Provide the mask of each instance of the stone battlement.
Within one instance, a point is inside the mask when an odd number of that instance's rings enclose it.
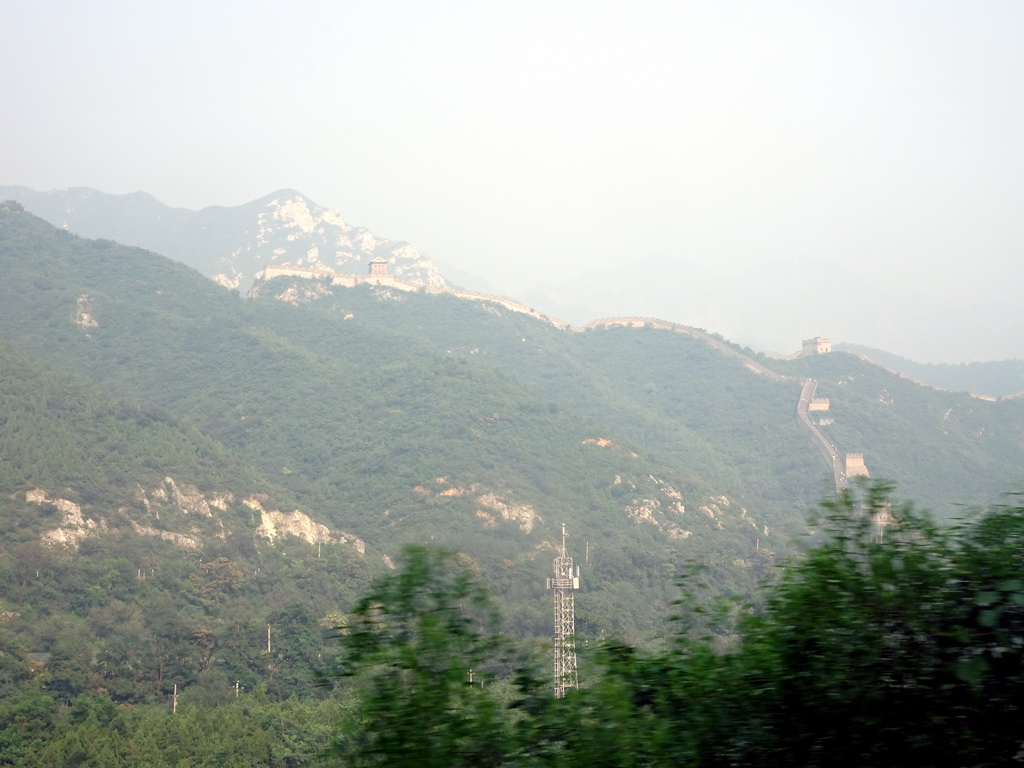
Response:
[[[256,275],[257,280],[267,281],[280,277],[297,277],[303,279],[316,280],[346,287],[353,287],[364,284],[384,286],[406,291],[419,291],[421,286],[398,278],[388,273],[386,268],[387,262],[382,259],[373,259],[370,263],[370,270],[367,274],[338,273],[326,266],[302,267],[286,265],[266,265],[263,270]]]
[[[869,476],[869,472],[864,461],[864,457],[862,453],[847,453],[845,456],[845,472],[847,477],[862,476]]]
[[[823,337],[814,337],[802,341],[802,346],[801,355],[818,355],[831,353],[832,349],[831,339]]]
[[[286,265],[267,265],[256,276],[257,281],[267,281],[280,277],[293,277],[324,282],[332,286],[355,287],[362,285],[381,286],[409,292],[422,291],[429,293],[452,295],[463,299],[495,303],[511,311],[530,315],[565,330],[568,324],[539,312],[516,301],[500,296],[453,288],[432,288],[403,280],[392,275],[387,271],[388,261],[379,257],[370,260],[368,273],[363,274],[349,273],[339,273],[323,265],[312,267],[301,267]]]

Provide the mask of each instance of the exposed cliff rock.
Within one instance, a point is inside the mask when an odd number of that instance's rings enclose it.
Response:
[[[86,329],[99,327],[99,323],[94,318],[91,313],[92,309],[92,301],[90,297],[86,295],[82,295],[77,299],[75,307],[72,313],[72,322],[82,328]]]
[[[432,489],[418,484],[411,490],[419,496],[446,498],[470,496],[479,507],[476,511],[476,516],[492,525],[496,525],[500,521],[515,522],[524,533],[532,532],[536,524],[543,521],[532,506],[525,504],[518,504],[502,498],[492,491],[483,489],[477,484],[473,484],[468,487],[461,487],[448,483],[447,477],[437,477],[434,481]]]
[[[58,527],[42,534],[40,540],[43,545],[77,551],[82,541],[97,534],[106,528],[106,523],[84,517],[80,505],[69,500],[61,498],[52,498],[43,489],[34,489],[25,493],[26,501],[40,505],[49,504],[56,508],[62,514],[61,523]]]
[[[276,510],[266,510],[263,505],[264,498],[253,496],[243,500],[244,505],[259,513],[261,522],[254,534],[258,537],[267,539],[272,545],[285,536],[294,536],[312,544],[330,543],[351,545],[361,554],[365,554],[365,542],[357,537],[338,531],[332,531],[325,525],[315,522],[306,514],[298,510],[287,513]]]
[[[532,531],[536,523],[542,519],[530,505],[508,503],[500,499],[493,493],[483,493],[476,498],[477,502],[486,509],[496,512],[502,519],[517,523],[521,530],[528,533]]]
[[[672,522],[666,517],[661,500],[655,498],[635,499],[623,509],[629,519],[636,523],[652,525],[669,537],[675,539],[682,539],[689,538],[693,533]],[[669,511],[678,514],[683,514],[682,505],[677,502],[669,507]]]
[[[234,494],[226,492],[213,493],[207,498],[194,486],[168,476],[156,487],[148,489],[137,483],[134,495],[136,516],[140,508],[155,521],[160,521],[162,510],[166,521],[177,519],[180,524],[182,514],[207,521],[202,523],[198,520],[186,530],[170,530],[133,519],[133,509],[127,506],[117,509],[121,522],[126,517],[133,530],[139,535],[157,538],[176,546],[199,550],[203,548],[204,536],[224,539],[227,535],[223,520],[216,518],[213,511],[226,512],[235,502]],[[365,542],[351,534],[332,530],[298,510],[288,513],[264,508],[265,496],[251,495],[240,502],[250,509],[259,513],[261,522],[252,534],[274,543],[286,536],[295,536],[311,544],[348,544],[365,555]],[[85,514],[80,504],[53,496],[43,489],[33,489],[25,493],[26,502],[42,505],[50,505],[61,513],[60,525],[42,534],[39,539],[43,545],[77,551],[83,539],[96,536],[111,528],[106,519]]]
[[[301,304],[310,302],[325,296],[330,295],[331,291],[321,283],[317,282],[297,281],[288,285],[282,290],[275,293],[274,297],[280,301],[293,304]]]
[[[725,530],[727,525],[734,527],[738,525],[748,526],[769,536],[768,528],[757,522],[744,507],[737,508],[729,498],[723,495],[712,496],[696,507],[708,520],[701,523],[693,519],[685,529],[681,523],[687,515],[682,493],[677,489],[652,475],[636,482],[625,481],[616,475],[612,485],[624,485],[630,489],[645,494],[635,498],[623,507],[623,514],[634,523],[653,526],[670,538],[685,539],[693,535],[692,529],[694,525],[710,526],[713,530]]]
[[[133,528],[139,535],[155,537],[181,547],[192,549],[199,549],[201,545],[197,538],[187,535],[163,530],[159,530],[151,527],[141,525],[134,521],[132,523]]]
[[[339,272],[366,273],[369,260],[380,257],[389,261],[391,273],[401,279],[430,289],[442,289],[448,285],[431,261],[409,243],[376,236],[370,230],[348,224],[337,212],[317,204],[295,190],[285,189],[239,206],[213,206],[197,211],[170,207],[145,194],[112,195],[83,187],[43,193],[16,187],[5,187],[5,196],[18,199],[30,210],[56,226],[86,237],[108,239],[150,250],[186,263],[225,287],[246,291],[252,284],[257,273],[269,264],[323,267]]]
[[[438,289],[446,288],[446,282],[431,262],[410,244],[378,237],[365,228],[351,226],[335,211],[318,205],[294,190],[283,190],[232,211],[229,215],[216,216],[218,209],[204,209],[197,218],[215,220],[224,237],[234,238],[235,244],[229,251],[217,254],[217,265],[209,276],[229,288],[243,288],[252,282],[256,274],[267,264],[289,265],[363,274],[372,258],[383,258],[389,260],[393,276],[417,285]],[[232,231],[236,221],[247,219],[252,223],[244,231]]]
[[[183,512],[187,514],[194,514],[206,517],[213,517],[209,504],[201,492],[194,486],[187,484],[178,485],[172,477],[165,477],[162,485],[154,489],[149,495],[153,499],[171,502]]]

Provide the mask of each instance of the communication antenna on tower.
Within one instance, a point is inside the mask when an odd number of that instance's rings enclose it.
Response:
[[[562,544],[559,556],[554,559],[554,577],[547,578],[547,588],[553,590],[554,600],[554,627],[553,660],[554,692],[556,698],[563,698],[567,688],[578,688],[578,679],[574,637],[575,633],[574,620],[574,590],[579,589],[580,583],[580,574],[578,565],[574,570],[572,558],[567,556],[566,543],[567,535],[564,522],[562,528]]]

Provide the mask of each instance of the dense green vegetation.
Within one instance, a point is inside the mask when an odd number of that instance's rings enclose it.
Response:
[[[59,367],[43,364],[0,338],[0,421],[4,438],[0,450],[0,486],[9,489],[30,487],[73,488],[80,494],[97,498],[114,498],[135,482],[150,486],[168,475],[185,475],[209,491],[228,481],[254,484],[258,479],[220,444],[163,411],[115,400],[106,392]]]
[[[611,631],[634,638],[658,633],[672,597],[672,576],[694,557],[706,559],[723,591],[749,593],[787,541],[776,529],[797,527],[789,508],[744,499],[728,451],[715,443],[706,422],[698,433],[675,419],[658,418],[658,402],[630,403],[636,383],[616,384],[600,350],[576,363],[562,333],[530,318],[498,318],[494,331],[537,334],[548,347],[517,374],[518,361],[449,351],[441,337],[425,341],[422,328],[474,330],[486,311],[441,297],[412,295],[399,302],[369,290],[338,291],[339,300],[355,300],[351,314],[331,304],[297,307],[267,300],[246,302],[167,260],[110,243],[82,241],[12,210],[0,230],[0,255],[8,269],[0,328],[17,347],[150,412],[170,414],[247,472],[244,478],[224,460],[204,474],[193,468],[177,479],[208,491],[270,494],[281,508],[300,507],[314,518],[366,540],[379,567],[378,554],[396,553],[404,542],[428,540],[462,550],[480,562],[488,585],[509,602],[509,621],[525,634],[545,633],[549,620],[539,589],[548,566],[543,544],[564,521],[590,551],[588,582],[603,607],[592,615],[588,629],[595,637]],[[776,389],[766,420],[783,431],[813,467],[809,481],[792,472],[806,497],[819,488],[822,472],[785,411],[783,394]],[[695,363],[710,376],[726,377],[706,350],[691,348]],[[124,506],[124,494],[112,493],[96,501],[95,511]],[[748,375],[746,413],[757,414],[755,378]],[[544,376],[562,378],[571,370],[572,385],[542,386]],[[147,477],[122,470],[129,483],[146,485]],[[240,521],[231,532],[238,543],[245,537]],[[671,385],[671,371],[658,374],[660,386]],[[29,490],[28,481],[18,481],[9,492]],[[530,518],[504,519],[510,508]]]
[[[0,571],[7,586],[0,598],[0,665],[6,694],[41,685],[60,702],[104,690],[117,703],[164,699],[176,685],[216,688],[240,679],[248,689],[262,683],[270,695],[279,697],[310,689],[309,668],[324,652],[326,619],[351,603],[373,574],[366,559],[350,548],[331,547],[320,553],[307,545],[290,554],[253,542],[252,511],[236,501],[225,506],[214,519],[183,508],[162,497],[168,475],[186,478],[205,490],[262,490],[267,500],[287,501],[290,495],[270,485],[218,443],[161,412],[120,401],[71,374],[40,363],[0,341],[0,480],[7,491],[0,505]],[[86,534],[73,547],[47,543],[42,537],[59,529]],[[201,551],[169,544],[160,537],[179,533],[204,544]],[[10,490],[47,489],[46,499],[38,504]],[[274,654],[260,653],[268,623],[274,627]],[[87,517],[68,522],[62,503],[85,509]],[[29,658],[39,658],[35,672]]]
[[[68,707],[60,707],[45,693],[23,694],[0,704],[0,764],[23,767],[79,766],[89,768],[207,766],[289,768],[323,764],[321,758],[336,733],[336,724],[345,712],[345,703],[335,698],[318,701],[291,699],[274,702],[262,690],[208,702],[182,696],[176,712],[172,714],[170,701],[158,705],[116,706],[108,696],[79,697]]]
[[[566,331],[494,306],[427,294],[337,288],[313,303],[296,306],[273,299],[289,282],[269,283],[248,300],[171,261],[111,242],[80,240],[8,205],[0,205],[0,572],[8,586],[0,596],[0,754],[15,764],[160,764],[160,750],[180,741],[176,764],[226,764],[230,753],[264,765],[302,765],[327,746],[341,717],[351,739],[335,751],[373,758],[373,674],[315,681],[354,646],[330,639],[340,624],[364,629],[345,636],[369,641],[349,663],[383,669],[393,661],[366,623],[379,599],[359,602],[409,542],[456,550],[459,564],[501,605],[502,619],[486,637],[505,650],[473,667],[485,695],[456,686],[464,667],[440,691],[506,739],[476,745],[478,761],[545,761],[546,753],[515,754],[524,732],[557,755],[563,718],[608,718],[621,707],[596,690],[624,690],[662,666],[670,679],[691,651],[719,675],[717,652],[756,626],[723,627],[714,614],[689,613],[697,631],[715,634],[707,648],[667,640],[679,574],[699,569],[708,593],[762,609],[778,563],[796,551],[812,502],[828,491],[829,473],[794,418],[801,377],[814,377],[832,405],[825,430],[843,450],[863,451],[873,474],[897,478],[903,488],[947,520],[963,500],[986,506],[1020,479],[1024,401],[986,402],[920,387],[848,355],[761,363],[790,378],[773,381],[694,337],[651,328]],[[543,587],[563,521],[582,571],[586,609],[578,612],[577,631],[594,664],[576,715],[549,703],[535,643],[550,633],[550,599]],[[301,511],[320,539],[268,534],[262,511]],[[283,738],[281,750],[252,756],[271,742],[247,736],[255,721]],[[221,725],[205,739],[189,730],[204,718]],[[459,654],[463,662],[478,652],[471,632]],[[177,686],[179,712],[168,712]]]
[[[1022,746],[1019,723],[1024,677],[1024,507],[997,507],[964,522],[958,531],[944,529],[908,505],[893,504],[886,484],[873,484],[825,505],[821,538],[768,593],[763,611],[736,614],[735,641],[726,651],[717,650],[713,637],[693,636],[684,629],[670,649],[642,653],[626,645],[604,645],[591,655],[580,689],[552,699],[549,685],[521,667],[513,680],[514,693],[482,673],[489,655],[494,672],[507,662],[493,650],[504,646],[483,627],[469,576],[428,551],[410,551],[407,570],[386,580],[361,604],[358,627],[342,638],[347,673],[362,677],[358,729],[338,735],[337,747],[354,765],[763,766],[1006,765],[1018,759]],[[485,683],[469,683],[473,666]]]
[[[1001,493],[1024,488],[1021,460],[1020,422],[1021,400],[984,401],[962,393],[938,391],[890,374],[879,367],[849,355],[840,353],[794,361],[790,367],[819,381],[817,396],[829,398],[831,423],[821,428],[839,447],[858,446],[872,474],[899,480],[901,489],[948,519],[961,514],[964,504],[996,501]]]
[[[201,690],[181,699],[174,713],[169,701],[131,707],[117,706],[109,696],[79,697],[63,708],[43,691],[26,691],[0,704],[0,748],[5,764],[20,766],[238,765],[301,766],[316,764],[445,766],[939,766],[999,766],[1013,763],[1022,746],[1018,724],[1024,676],[1024,506],[995,507],[964,520],[956,530],[940,526],[909,505],[895,503],[886,484],[873,484],[824,504],[815,541],[753,611],[708,600],[692,577],[683,581],[677,632],[669,645],[646,650],[612,642],[581,648],[581,686],[553,699],[546,655],[501,633],[493,599],[482,587],[472,562],[452,552],[424,547],[407,549],[399,570],[378,581],[359,602],[339,637],[331,690],[318,699],[274,701],[261,689],[237,693]]]

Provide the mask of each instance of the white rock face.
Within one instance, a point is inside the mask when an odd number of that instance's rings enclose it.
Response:
[[[133,521],[132,525],[137,534],[141,535],[155,537],[173,544],[179,546],[191,549],[199,549],[200,545],[197,539],[191,536],[157,529],[151,527],[143,526]]]
[[[157,486],[148,490],[138,483],[133,498],[140,508],[155,521],[159,521],[161,509],[165,512],[175,510],[186,515],[213,519],[220,530],[212,535],[223,539],[227,534],[223,521],[214,515],[213,510],[226,511],[236,500],[233,494],[225,492],[214,493],[207,499],[195,486],[177,481],[168,476]],[[260,524],[253,534],[274,543],[287,536],[298,537],[311,544],[349,545],[365,555],[366,543],[354,535],[330,529],[297,510],[289,513],[265,509],[262,502],[265,497],[254,495],[244,499],[241,503],[260,514]],[[39,505],[50,504],[62,514],[59,526],[41,535],[40,540],[43,545],[77,551],[83,539],[99,535],[108,529],[107,522],[101,518],[92,519],[84,514],[80,505],[64,498],[54,498],[44,489],[38,488],[25,492],[25,501]],[[187,532],[165,530],[131,519],[130,524],[137,534],[161,539],[176,546],[201,550],[203,543],[200,528],[194,524]],[[121,515],[131,515],[129,506],[118,509]]]
[[[477,497],[477,502],[487,509],[499,513],[504,520],[516,522],[521,530],[528,533],[533,530],[536,523],[540,518],[532,507],[528,505],[514,504],[503,501],[492,493],[484,493]]]
[[[271,215],[288,227],[296,228],[305,233],[313,232],[317,226],[317,220],[314,216],[307,201],[301,195],[279,203]],[[318,217],[322,220],[322,216]]]
[[[656,495],[646,498],[634,499],[624,507],[623,512],[634,523],[653,526],[671,539],[686,539],[692,535],[692,531],[683,528],[669,517],[684,517],[686,513],[682,495],[678,490],[653,477],[648,477],[655,487]],[[616,477],[616,483],[621,483],[620,479]]]
[[[261,523],[255,532],[257,536],[267,539],[272,545],[285,536],[294,536],[312,544],[350,544],[361,554],[365,554],[365,542],[354,536],[338,531],[332,531],[325,525],[315,522],[306,514],[298,510],[287,513],[276,510],[265,509],[260,498],[254,496],[245,499],[243,503],[251,509],[260,513]]]
[[[43,489],[36,489],[26,492],[26,501],[38,504],[51,504],[62,513],[61,526],[43,533],[40,540],[43,545],[63,548],[75,551],[79,548],[81,541],[96,534],[105,527],[102,523],[83,517],[80,505],[64,498],[50,498]]]
[[[98,327],[99,323],[90,315],[91,301],[90,297],[86,295],[82,295],[77,299],[76,306],[72,314],[72,321],[80,327],[86,329]]]
[[[318,205],[296,192],[286,190],[269,197],[255,213],[255,221],[247,232],[238,232],[238,248],[217,257],[218,269],[211,277],[218,283],[233,288],[250,286],[257,275],[266,265],[319,267],[339,273],[367,274],[369,260],[381,257],[389,261],[391,274],[395,277],[422,287],[439,290],[449,287],[434,265],[411,244],[377,237],[368,230],[350,225],[336,212]]]
[[[213,517],[208,503],[200,491],[194,486],[186,484],[179,485],[170,477],[164,477],[163,485],[153,490],[151,495],[153,499],[172,502],[184,512],[209,517]]]
[[[289,535],[300,538],[311,544],[331,542],[333,538],[327,526],[315,522],[305,514],[297,510],[290,513],[283,513],[277,510],[260,510],[261,524],[255,534],[267,539],[272,543],[284,536]]]

